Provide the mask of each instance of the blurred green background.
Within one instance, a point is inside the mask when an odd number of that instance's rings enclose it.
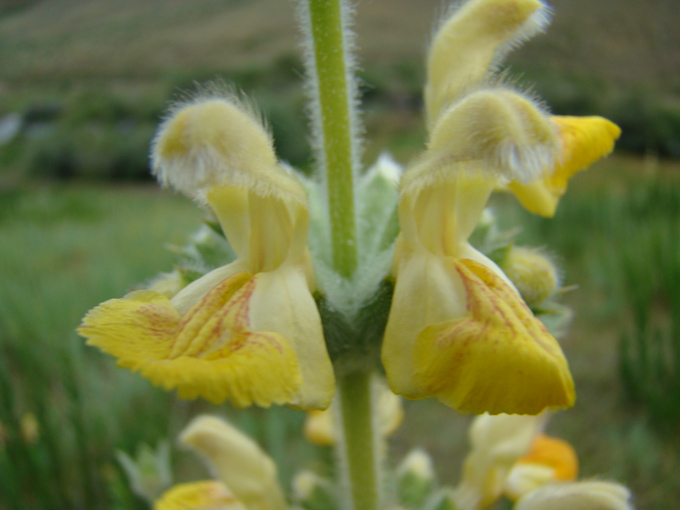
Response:
[[[182,402],[121,369],[73,333],[85,311],[104,300],[119,296],[173,266],[176,256],[166,245],[180,245],[198,228],[203,214],[187,200],[156,188],[148,174],[148,146],[167,103],[197,85],[217,78],[244,91],[255,100],[272,127],[279,157],[308,172],[310,156],[293,1],[269,0],[0,0],[0,508],[91,509],[146,508],[129,489],[114,451],[133,453],[140,443],[174,438],[192,415],[211,409],[206,404]],[[676,509],[680,482],[680,269],[680,92],[680,9],[677,0],[555,0],[555,19],[548,31],[509,57],[512,74],[533,87],[558,114],[607,116],[624,130],[615,155],[575,178],[553,221],[529,216],[508,196],[494,197],[493,204],[508,229],[521,224],[518,242],[547,247],[563,264],[566,285],[579,285],[563,298],[576,314],[563,345],[577,383],[578,405],[553,418],[548,430],[572,442],[580,456],[582,476],[615,478],[632,488],[639,509]],[[423,147],[424,130],[421,113],[425,49],[437,16],[443,11],[441,0],[362,0],[356,10],[366,141],[364,161],[368,165],[385,149],[404,164]],[[407,420],[394,439],[395,460],[419,444],[434,455],[441,483],[455,484],[466,447],[466,419],[430,401],[407,403]],[[287,409],[234,412],[221,410],[258,438],[280,463],[284,480],[325,453],[298,440],[304,416]],[[201,470],[190,456],[172,452],[178,480],[196,479]]]

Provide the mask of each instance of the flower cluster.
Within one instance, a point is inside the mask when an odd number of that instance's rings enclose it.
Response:
[[[574,403],[574,390],[568,367],[558,343],[528,308],[513,283],[497,265],[468,242],[492,191],[507,186],[529,210],[551,216],[570,176],[611,150],[619,129],[604,119],[551,117],[534,97],[505,85],[493,72],[508,49],[542,29],[548,21],[548,7],[537,0],[469,1],[443,23],[434,40],[428,63],[428,80],[425,93],[429,139],[426,151],[407,168],[399,183],[399,233],[394,250],[393,274],[396,284],[382,349],[382,360],[392,392],[410,398],[435,397],[461,412],[537,414],[547,407],[568,407]],[[276,160],[270,135],[251,108],[235,97],[210,94],[174,108],[160,128],[153,149],[154,171],[160,182],[184,193],[214,214],[237,259],[204,275],[169,297],[157,291],[138,291],[100,305],[87,315],[78,331],[92,344],[117,357],[120,365],[140,372],[155,384],[178,389],[181,398],[203,397],[217,404],[227,399],[237,406],[287,404],[304,409],[326,409],[334,394],[334,376],[312,292],[316,289],[314,268],[307,246],[309,215],[307,193],[292,171]]]
[[[552,217],[571,177],[612,150],[620,129],[604,118],[552,116],[534,95],[511,84],[498,71],[507,52],[546,28],[551,9],[541,0],[468,0],[450,12],[436,32],[428,56],[425,92],[427,148],[404,169],[384,157],[359,179],[354,205],[351,167],[345,183],[334,168],[358,159],[339,149],[341,136],[359,132],[351,124],[352,94],[340,89],[345,78],[342,25],[348,14],[341,1],[303,0],[313,71],[331,61],[340,64],[334,79],[313,81],[310,91],[320,97],[311,109],[321,133],[317,150],[327,168],[328,209],[320,183],[301,176],[276,157],[271,135],[255,110],[236,94],[211,90],[172,108],[155,137],[152,152],[153,171],[160,183],[188,196],[209,213],[209,224],[184,252],[198,263],[166,275],[146,289],[104,302],[86,315],[78,331],[92,344],[164,389],[176,389],[181,398],[204,398],[217,405],[228,400],[237,407],[283,405],[313,412],[306,432],[314,441],[346,447],[351,491],[357,508],[377,509],[379,453],[371,434],[384,438],[400,424],[402,412],[398,395],[409,399],[436,398],[458,412],[480,414],[471,428],[472,447],[459,487],[438,492],[439,509],[476,510],[488,506],[504,494],[517,500],[517,510],[572,508],[628,509],[628,493],[617,485],[588,482],[553,486],[554,482],[575,480],[577,464],[571,447],[539,435],[545,410],[573,406],[576,391],[560,344],[533,311],[550,299],[559,285],[559,274],[549,259],[538,251],[505,244],[499,257],[485,209],[493,191],[509,191],[532,213]],[[287,505],[272,461],[252,442],[230,426],[213,418],[198,418],[184,433],[181,439],[208,458],[222,482],[204,482],[171,490],[157,503],[157,510],[181,508],[247,508],[253,510],[283,510]],[[417,487],[431,487],[427,456],[416,454],[397,471],[397,479],[425,481]],[[325,491],[312,475],[299,481],[300,500]],[[389,389],[370,390],[373,375],[384,371]],[[341,398],[334,405],[339,424],[327,411],[338,387]],[[343,188],[348,206],[333,193],[333,185]],[[491,244],[472,245],[475,232]],[[351,430],[358,423],[368,429],[367,435]],[[316,44],[329,46],[332,54],[325,55]],[[386,395],[372,412],[376,395]],[[335,103],[347,99],[347,112]],[[321,26],[339,19],[338,26]]]
[[[487,415],[474,419],[469,430],[471,449],[465,460],[461,480],[456,487],[438,486],[430,457],[420,449],[414,450],[405,457],[392,475],[397,491],[397,503],[407,508],[437,508],[455,510],[480,510],[489,507],[503,497],[515,502],[514,510],[564,509],[631,510],[630,493],[626,488],[613,482],[588,480],[578,481],[578,459],[572,447],[565,441],[545,435],[542,431],[548,418],[545,414],[535,416]],[[166,491],[156,503],[155,510],[173,510],[211,508],[283,510],[287,507],[277,480],[275,464],[253,441],[227,423],[214,417],[199,416],[181,434],[180,441],[197,452],[211,468],[217,480],[180,484]],[[334,508],[334,489],[328,481],[310,472],[301,472],[294,481],[295,498],[301,507],[315,509]]]

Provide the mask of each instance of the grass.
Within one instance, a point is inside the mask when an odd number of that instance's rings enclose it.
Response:
[[[6,485],[16,490],[1,493],[0,508],[97,508],[113,498],[109,484],[117,477],[111,455],[113,448],[131,449],[140,441],[153,441],[167,434],[171,400],[161,391],[151,389],[141,378],[116,369],[113,364],[82,344],[73,331],[86,309],[110,297],[119,296],[154,274],[159,268],[172,268],[172,256],[163,246],[168,242],[181,242],[185,233],[197,220],[196,210],[189,204],[151,189],[107,189],[46,186],[4,194],[1,202],[0,227],[2,237],[0,301],[0,331],[3,369],[0,378],[5,391],[0,408],[0,420],[10,433],[28,412],[36,416],[40,427],[33,444],[23,444],[15,432],[0,453],[0,478],[7,480],[17,477],[16,483]]]

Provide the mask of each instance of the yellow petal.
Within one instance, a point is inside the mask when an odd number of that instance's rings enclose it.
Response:
[[[203,397],[216,404],[228,399],[236,406],[281,404],[292,401],[301,383],[300,369],[295,353],[283,336],[273,331],[255,331],[250,327],[249,308],[251,297],[257,286],[257,276],[242,272],[231,276],[214,287],[199,301],[181,315],[163,295],[149,291],[133,292],[124,298],[107,301],[88,313],[79,329],[79,333],[89,339],[89,343],[118,358],[118,364],[139,372],[153,383],[168,389],[177,388],[181,398]]]
[[[448,262],[449,258],[435,255],[421,247],[411,251],[404,250],[398,262],[396,284],[382,348],[382,360],[389,385],[394,393],[410,399],[425,398],[433,395],[418,385],[414,377],[417,370],[414,352],[414,343],[419,334],[426,326],[466,315],[465,292],[459,277],[452,264]]]
[[[302,266],[286,264],[274,271],[261,273],[256,276],[257,284],[250,299],[250,313],[251,327],[258,331],[275,331],[283,337],[294,353],[301,381],[294,395],[289,401],[289,405],[304,410],[325,409],[330,405],[335,389],[335,381],[333,369],[326,347],[319,313],[314,300],[309,290],[307,277]]]
[[[561,144],[560,162],[547,177],[530,184],[510,183],[508,187],[516,196],[522,205],[530,212],[546,217],[554,216],[559,200],[566,191],[568,182],[571,177],[611,152],[621,132],[617,125],[601,117],[567,117],[553,116],[552,121],[557,128]]]
[[[239,258],[247,262],[249,270],[254,273],[273,270],[285,262],[292,263],[302,263],[307,251],[307,239],[309,224],[309,216],[304,189],[295,181],[286,193],[281,193],[277,196],[273,195],[262,196],[244,188],[225,186],[214,187],[206,194],[207,202],[215,213],[226,236]]]
[[[483,413],[538,414],[547,407],[570,407],[575,399],[573,384],[566,360],[557,342],[534,316],[515,291],[492,270],[473,260],[453,260],[452,265],[459,274],[467,292],[468,316],[432,325],[419,334],[414,347],[416,368],[415,381],[427,394],[434,396],[447,405],[462,412]]]
[[[227,489],[222,483],[215,481],[203,481],[178,485],[165,492],[160,499],[154,505],[154,510],[245,510],[245,506],[238,501]]]
[[[189,424],[180,437],[181,442],[194,448],[207,459],[220,479],[249,510],[284,510],[286,506],[284,496],[278,481],[277,469],[272,459],[263,452],[255,442],[225,421],[209,416],[199,416]]]
[[[472,0],[463,4],[441,27],[435,35],[428,59],[428,80],[425,92],[425,99],[428,124],[432,126],[441,112],[450,102],[467,89],[479,83],[510,48],[540,31],[547,25],[549,10],[546,5],[537,0]]]
[[[401,183],[401,194],[414,194],[427,187],[471,177],[493,180],[516,180],[522,182],[532,182],[545,173],[545,168],[552,168],[559,153],[559,141],[555,127],[546,111],[534,98],[505,87],[493,87],[474,92],[454,103],[442,113],[431,131],[428,149],[422,157],[404,173]]]
[[[420,187],[421,183],[407,183],[399,205],[399,219],[404,242],[411,247],[421,246],[432,254],[457,257],[473,231],[482,213],[494,186],[493,180],[476,177],[459,177],[455,179],[429,184],[425,187]]]

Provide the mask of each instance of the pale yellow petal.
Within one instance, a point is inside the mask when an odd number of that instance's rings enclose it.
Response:
[[[275,331],[283,337],[294,353],[301,379],[301,383],[289,404],[300,409],[325,409],[329,406],[335,391],[335,381],[333,369],[326,347],[319,313],[314,300],[309,290],[305,273],[301,267],[287,264],[274,271],[261,273],[256,276],[257,284],[250,300],[250,311],[251,327],[258,331]]]
[[[225,486],[250,510],[284,510],[286,506],[285,499],[279,483],[276,466],[270,457],[264,453],[254,441],[226,422],[211,416],[199,416],[190,423],[182,433],[180,440],[198,451],[208,462]]]
[[[510,183],[509,188],[528,211],[546,217],[554,216],[559,200],[566,192],[569,179],[578,172],[585,169],[599,159],[609,154],[613,150],[615,141],[619,138],[621,131],[615,124],[601,117],[569,117],[555,116],[551,119],[557,130],[561,144],[560,158],[558,163],[555,167],[545,178],[530,184]]]
[[[515,181],[509,183],[508,188],[516,197],[524,208],[531,213],[550,218],[554,216],[559,202],[560,197],[551,192],[543,178],[534,182],[527,184],[521,184]]]
[[[417,368],[414,353],[414,344],[420,332],[429,325],[464,316],[466,312],[465,290],[460,278],[448,258],[435,255],[420,247],[413,251],[405,252],[398,263],[396,284],[382,348],[382,359],[389,385],[394,393],[410,399],[429,397],[433,395],[417,384],[414,378]]]
[[[566,360],[557,342],[534,316],[515,291],[492,270],[481,264],[468,259],[448,262],[458,272],[465,289],[467,300],[467,314],[460,318],[438,323],[433,322],[419,333],[414,347],[416,371],[414,381],[424,394],[434,396],[447,405],[462,412],[489,413],[537,414],[548,407],[570,407],[575,399],[573,384]]]
[[[235,406],[283,404],[293,400],[301,382],[300,368],[295,353],[286,340],[278,332],[253,330],[249,323],[250,299],[257,285],[256,278],[244,272],[233,275],[214,287],[197,303],[181,315],[164,296],[150,291],[134,292],[122,299],[110,300],[90,311],[79,328],[79,333],[89,339],[89,343],[118,358],[118,364],[139,372],[153,383],[168,389],[177,388],[181,398],[202,397],[219,404],[228,398]]]
[[[466,96],[444,111],[432,129],[428,149],[423,156],[407,169],[401,181],[401,193],[415,195],[424,188],[471,177],[487,179],[494,182],[515,180],[526,183],[534,181],[552,168],[559,155],[559,141],[556,128],[544,108],[532,97],[504,87],[494,87],[477,91]]]
[[[159,128],[152,149],[153,171],[160,181],[204,203],[206,193],[215,186],[234,186],[258,191],[262,194],[275,192],[282,179],[276,161],[271,137],[258,118],[243,104],[234,97],[218,97],[200,98],[177,107]]]
[[[454,258],[432,254],[421,245],[416,243],[415,247],[404,241],[406,234],[405,230],[398,240],[399,251],[395,251],[395,267],[396,284],[382,348],[382,359],[389,385],[394,393],[410,399],[425,398],[433,396],[430,392],[425,390],[415,379],[418,369],[416,364],[415,347],[417,337],[428,326],[462,318],[468,314],[467,293],[460,275],[453,264]],[[492,261],[466,243],[457,249],[458,256],[475,261],[490,268],[512,289],[512,284]],[[441,235],[446,235],[446,230],[442,230]]]
[[[425,92],[425,101],[428,124],[432,126],[443,109],[460,94],[481,81],[500,59],[508,49],[542,30],[548,24],[548,7],[538,0],[470,0],[462,5],[441,27],[436,33],[430,50],[427,67],[428,74]]]
[[[245,510],[246,507],[235,498],[222,483],[215,481],[202,481],[178,485],[166,491],[158,501],[154,505],[154,510]]]
[[[459,177],[458,179],[439,182],[421,188],[420,184],[416,184],[403,194],[399,204],[399,218],[404,242],[410,247],[420,246],[435,255],[452,256],[460,256],[461,251],[475,227],[493,189],[494,181],[476,177]]]
[[[524,495],[529,493],[545,485],[555,482],[555,470],[547,465],[528,463],[523,463],[514,465],[505,482],[504,495],[515,502]]]
[[[230,264],[212,270],[183,288],[176,294],[170,298],[170,303],[180,314],[184,313],[197,303],[210,291],[216,286],[226,279],[231,277],[236,274],[248,271],[248,263],[243,259],[238,259]]]

